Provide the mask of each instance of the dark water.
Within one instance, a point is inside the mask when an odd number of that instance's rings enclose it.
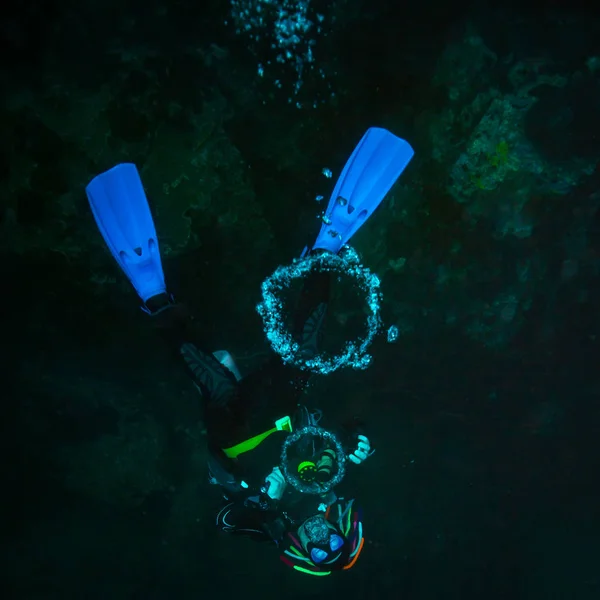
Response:
[[[294,44],[273,34],[278,2],[262,3],[266,26],[255,21],[257,2],[158,2],[14,3],[4,7],[0,25],[3,106],[0,110],[0,232],[2,296],[2,581],[5,598],[151,600],[219,597],[468,598],[590,600],[598,597],[600,379],[598,375],[600,238],[600,17],[578,3],[491,3],[287,2],[286,10],[313,23]],[[221,497],[207,482],[204,426],[197,391],[139,310],[136,295],[103,247],[85,199],[84,186],[96,174],[119,162],[135,162],[141,171],[156,222],[169,289],[189,307],[208,347],[229,350],[245,374],[270,352],[255,308],[263,279],[313,241],[332,183],[321,172],[330,167],[334,178],[368,126],[383,126],[409,141],[417,153],[401,180],[353,242],[363,261],[382,278],[384,332],[371,347],[373,364],[365,371],[343,370],[314,380],[305,397],[335,420],[363,417],[377,452],[353,474],[353,491],[364,506],[365,550],[352,571],[324,578],[299,575],[279,564],[276,548],[224,535],[213,527]],[[332,347],[359,331],[363,315],[358,292],[343,281],[334,291],[328,342]],[[401,332],[397,343],[386,344],[385,330],[395,324]]]

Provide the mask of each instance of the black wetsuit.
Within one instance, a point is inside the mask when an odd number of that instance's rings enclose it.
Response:
[[[207,432],[211,482],[222,486],[226,503],[217,518],[217,525],[226,532],[248,535],[256,539],[278,541],[287,529],[291,530],[307,517],[315,513],[323,499],[300,494],[288,488],[282,502],[273,502],[261,491],[265,478],[279,462],[282,443],[288,433],[279,431],[270,435],[254,449],[232,460],[222,450],[232,447],[272,428],[275,420],[287,416],[292,417],[294,429],[308,424],[310,411],[301,405],[300,400],[309,378],[308,373],[284,364],[279,356],[274,355],[261,368],[238,381],[230,370],[223,366],[209,349],[201,348],[190,332],[184,319],[170,318],[169,312],[174,309],[166,307],[159,311],[169,325],[163,329],[166,337],[184,362],[203,399],[204,419]],[[317,352],[317,341],[329,297],[330,277],[328,273],[317,273],[307,278],[296,313],[294,331],[302,350],[308,356]],[[329,498],[333,503],[335,496]]]

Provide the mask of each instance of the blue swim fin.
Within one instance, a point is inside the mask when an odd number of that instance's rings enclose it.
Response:
[[[114,258],[130,281],[144,303],[152,297],[166,292],[166,287],[157,237],[153,220],[138,171],[134,164],[125,163],[118,165],[94,178],[86,188],[86,193],[99,230]]]
[[[375,210],[413,157],[414,152],[409,143],[384,129],[372,127],[368,129],[346,163],[336,184],[323,219],[323,223],[313,249],[324,249],[336,253],[344,246]]]

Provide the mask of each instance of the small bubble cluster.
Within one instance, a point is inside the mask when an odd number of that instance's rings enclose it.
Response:
[[[257,310],[263,321],[264,332],[274,351],[281,356],[285,364],[291,364],[303,370],[326,375],[340,368],[349,367],[359,370],[366,369],[373,358],[366,351],[381,328],[380,308],[381,296],[379,278],[360,263],[358,255],[352,248],[345,246],[340,254],[325,253],[309,255],[286,266],[279,266],[272,275],[266,278],[261,287],[263,301],[257,306]],[[356,284],[364,293],[369,313],[367,317],[365,336],[356,340],[347,342],[338,355],[332,356],[319,355],[310,359],[301,358],[299,354],[299,346],[293,339],[291,334],[286,328],[281,293],[290,286],[293,280],[302,278],[314,270],[321,272],[334,272],[347,275],[355,280]]]
[[[250,49],[260,59],[257,68],[258,77],[265,77],[268,73],[275,87],[289,92],[288,101],[298,108],[309,106],[315,107],[325,98],[321,95],[319,100],[311,98],[306,102],[300,101],[299,94],[304,82],[309,74],[315,74],[322,80],[326,80],[326,75],[322,67],[316,65],[314,50],[319,38],[326,35],[326,17],[311,8],[311,0],[230,0],[230,9],[231,21],[237,35],[243,35],[250,39]],[[289,74],[292,78],[291,89],[287,90]],[[333,95],[327,82],[328,96]]]

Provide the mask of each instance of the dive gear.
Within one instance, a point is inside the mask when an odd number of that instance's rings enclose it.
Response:
[[[302,526],[303,532],[307,539],[306,550],[314,564],[326,563],[332,563],[339,559],[341,552],[340,550],[344,544],[344,539],[334,530],[329,526],[326,518],[322,515],[317,515],[306,520]]]
[[[323,483],[331,479],[334,473],[335,462],[337,459],[335,451],[331,448],[327,448],[321,455],[316,463],[309,460],[301,461],[297,467],[298,475],[302,481],[308,483],[315,481]]]
[[[323,249],[336,253],[344,246],[375,210],[413,157],[414,151],[408,142],[381,128],[371,127],[366,132],[346,163],[333,191],[326,211],[322,218],[323,224],[312,249]]]
[[[224,454],[229,458],[235,458],[241,454],[254,449],[268,437],[272,434],[278,431],[292,431],[291,419],[288,415],[275,421],[275,427],[263,433],[259,434],[232,447],[223,450]]]
[[[286,513],[283,513],[283,516],[278,517],[272,521],[264,523],[262,527],[266,534],[278,545],[284,540],[286,532],[289,528],[289,523],[286,518]]]
[[[122,163],[95,177],[86,187],[86,192],[97,226],[114,258],[129,280],[144,303],[152,297],[166,293],[166,287],[157,237],[153,220],[139,174],[135,165],[130,163]]]
[[[316,472],[315,477],[317,480],[322,482],[327,481],[332,477],[334,470],[336,458],[335,450],[331,449],[327,449],[321,456],[316,465]]]
[[[342,537],[334,533],[329,538],[324,544],[318,546],[314,543],[309,543],[307,547],[311,559],[315,564],[319,564],[323,563],[327,564],[332,563],[337,561],[341,555],[340,549],[344,545],[344,541]]]
[[[362,510],[354,505],[354,500],[344,502],[341,498],[328,508],[325,514],[326,519],[335,526],[336,531],[331,530],[329,539],[324,545],[310,541],[305,548],[300,540],[299,532],[287,534],[287,545],[283,547],[283,551],[280,558],[285,564],[300,572],[318,576],[330,575],[333,570],[349,570],[354,566],[364,546],[364,541],[362,523]],[[323,551],[325,555],[320,552],[314,552],[315,548]],[[339,546],[340,539],[344,545]],[[318,518],[315,516],[307,521]]]
[[[346,459],[344,447],[336,435],[320,427],[314,426],[308,426],[298,430],[287,436],[283,443],[280,460],[281,467],[287,482],[301,493],[312,495],[321,495],[330,491],[342,481],[346,472]],[[318,468],[311,457],[321,455],[327,449],[331,449],[335,456],[335,461],[332,461],[332,472],[330,477],[324,481],[312,476],[313,466],[308,463],[313,463],[315,472]]]
[[[315,480],[316,476],[317,469],[315,463],[311,461],[303,461],[297,466],[298,475],[302,481],[309,483]]]

